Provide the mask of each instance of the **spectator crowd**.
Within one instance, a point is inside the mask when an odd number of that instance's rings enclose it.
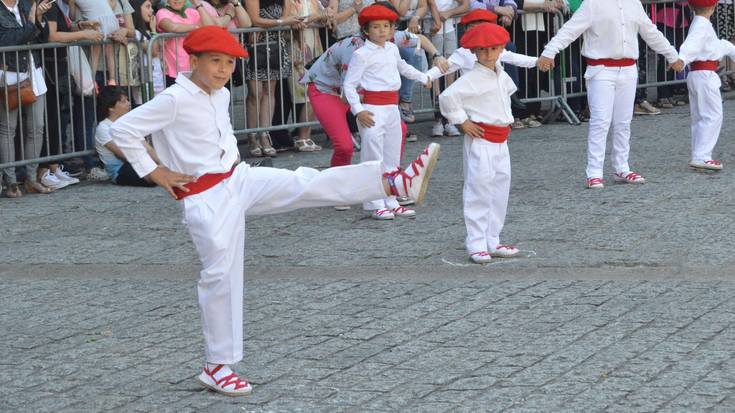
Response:
[[[108,180],[121,185],[150,186],[146,180],[137,177],[109,137],[109,125],[118,117],[175,82],[178,72],[190,70],[181,35],[150,44],[158,33],[186,33],[200,26],[214,25],[232,29],[261,28],[267,31],[234,34],[247,46],[250,59],[238,61],[229,87],[243,89],[245,122],[248,129],[248,150],[252,157],[273,157],[283,150],[311,152],[323,149],[311,139],[311,128],[302,125],[314,120],[305,85],[300,82],[314,61],[338,40],[361,34],[356,14],[374,0],[41,0],[0,0],[0,47],[16,47],[16,51],[3,52],[0,70],[0,165],[28,159],[48,158],[44,163],[2,168],[0,174],[3,196],[15,198],[27,193],[47,194],[83,180]],[[583,0],[389,0],[401,17],[397,28],[430,40],[437,55],[448,58],[457,47],[464,28],[457,24],[460,17],[475,8],[492,11],[513,36],[506,49],[537,57],[552,35],[559,14],[569,16],[578,9]],[[520,90],[512,98],[515,129],[539,127],[550,119],[541,100],[552,90],[568,89],[568,102],[580,120],[588,120],[582,78],[585,68],[578,43],[571,46],[566,67],[562,64],[548,75],[532,69],[505,68]],[[683,43],[692,17],[686,1],[646,4],[651,19],[677,49]],[[654,115],[667,108],[687,104],[685,84],[658,86],[654,103],[647,101],[645,88],[641,87],[634,111],[639,115]],[[721,39],[735,39],[735,0],[720,0],[713,22]],[[641,47],[640,82],[645,83],[647,79],[682,80],[682,75],[666,71],[666,62],[649,63],[645,46]],[[403,78],[399,95],[401,118],[408,124],[415,122],[413,81]],[[400,47],[402,59],[424,72],[433,58],[424,47]],[[436,111],[431,134],[435,136],[457,136],[461,133]],[[735,77],[726,73],[721,76],[723,92],[735,88]],[[436,82],[435,94],[453,82],[450,75]],[[359,144],[355,119],[348,119],[357,149]],[[76,43],[85,40],[84,45],[38,47],[45,43]],[[97,154],[72,157],[74,153],[94,148]],[[149,67],[153,75],[147,83],[141,73]],[[271,127],[296,123],[298,127]],[[409,127],[408,140],[416,139]]]

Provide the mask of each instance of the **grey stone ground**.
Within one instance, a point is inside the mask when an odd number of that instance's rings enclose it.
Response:
[[[416,220],[371,222],[360,209],[340,213],[328,208],[248,219],[244,361],[235,367],[255,383],[252,397],[229,399],[199,389],[193,379],[202,365],[202,349],[196,295],[197,259],[180,221],[179,207],[159,190],[127,189],[104,184],[81,184],[49,196],[28,196],[18,200],[0,199],[0,412],[79,411],[168,412],[199,411],[483,411],[528,412],[735,411],[735,316],[735,261],[730,253],[733,233],[734,102],[726,102],[725,128],[716,152],[727,168],[718,175],[688,171],[689,118],[686,106],[634,121],[633,166],[649,180],[642,188],[611,184],[605,191],[584,190],[585,128],[562,124],[515,132],[512,137],[513,185],[504,238],[528,252],[529,258],[493,262],[485,267],[468,264],[462,245],[464,233],[461,211],[461,140],[442,137],[443,150],[427,201]],[[329,152],[278,156],[276,167],[328,165]],[[409,144],[405,153],[412,156],[429,140],[422,138],[418,144]],[[419,124],[416,130],[427,133],[429,124]]]

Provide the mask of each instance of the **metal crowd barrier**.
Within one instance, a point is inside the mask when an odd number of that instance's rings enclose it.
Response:
[[[315,120],[303,87],[298,82],[306,67],[330,46],[328,37],[315,25],[303,30],[280,27],[267,30],[257,28],[239,29],[232,31],[249,50],[249,61],[239,61],[229,85],[232,95],[230,110],[234,131],[238,135],[269,131],[314,127],[320,125]],[[44,130],[42,144],[24,138],[27,132],[21,122],[15,132],[5,123],[0,125],[6,135],[14,134],[14,144],[1,145],[0,169],[40,162],[52,162],[94,154],[94,127],[98,120],[95,113],[96,99],[94,93],[84,96],[69,91],[72,87],[71,62],[60,53],[76,46],[86,51],[86,55],[76,54],[79,67],[84,56],[88,59],[91,42],[79,42],[0,48],[0,65],[12,54],[17,56],[34,51],[44,51],[43,69],[50,87],[45,100],[58,102],[58,112],[50,117],[56,124],[49,125],[48,101],[44,113]],[[546,122],[561,116],[570,123],[579,124],[575,112],[581,110],[586,93],[584,78],[586,63],[581,55],[581,38],[559,54],[556,68],[548,73],[522,68],[518,69],[519,97],[527,105],[547,104]],[[130,40],[133,47],[115,55],[121,57],[127,69],[125,79],[116,71],[118,83],[127,87],[133,103],[142,103],[151,98],[173,80],[173,76],[166,77],[167,69],[171,75],[187,68],[188,62],[164,57],[167,52],[177,57],[185,34],[167,33],[156,35],[143,44]],[[568,16],[559,11],[551,13],[518,11],[518,15],[508,29],[517,52],[534,56],[540,56],[546,43],[564,23]],[[639,87],[641,94],[653,99],[686,81],[684,77],[666,69],[666,62],[641,41],[639,61]],[[688,24],[692,17],[685,0],[642,0],[647,13],[673,45],[678,48],[686,35]],[[734,36],[735,27],[735,4],[718,5],[718,14],[712,20],[720,37]],[[436,109],[436,95],[417,84],[414,88],[413,108],[416,113],[430,113]],[[735,74],[735,65],[728,61],[723,74]],[[425,31],[432,24],[428,14],[422,25]],[[0,102],[0,108],[8,118],[7,102]],[[7,90],[6,77],[0,80],[0,90]],[[292,64],[279,64],[286,53]],[[101,83],[106,83],[106,71],[102,70]],[[100,68],[107,66],[102,52]],[[30,111],[28,107],[20,107],[20,114]],[[249,89],[254,86],[260,93],[252,93]],[[40,145],[46,148],[42,156]],[[258,71],[264,76],[254,76]]]
[[[6,61],[39,52],[47,92],[34,104],[20,105],[13,111],[8,109],[9,91],[15,90],[16,98],[20,98],[20,90],[4,75],[0,80],[0,151],[0,169],[16,167],[32,163],[55,163],[67,159],[95,155],[94,133],[97,122],[96,110],[95,77],[100,85],[106,84],[108,79],[106,58],[100,43],[85,41],[70,43],[50,43],[26,46],[0,47],[0,67],[7,67]],[[129,96],[140,96],[144,85],[141,80],[144,73],[143,59],[145,55],[140,43],[133,39],[128,39],[128,47],[115,45],[115,75],[117,84],[127,88]],[[32,123],[37,123],[32,108],[37,104],[43,105],[43,129],[40,137],[26,130],[24,122],[19,120],[14,130],[9,119],[30,117]],[[92,73],[90,47],[100,48],[99,73]]]

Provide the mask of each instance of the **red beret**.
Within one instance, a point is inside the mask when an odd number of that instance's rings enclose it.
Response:
[[[183,43],[184,50],[189,54],[204,53],[209,52],[226,54],[235,57],[240,57],[244,58],[248,57],[247,51],[242,46],[235,37],[224,28],[216,26],[205,26],[191,31],[186,37]]]
[[[463,16],[460,21],[460,24],[466,25],[475,22],[480,22],[497,23],[498,16],[494,13],[483,9],[475,9]]]
[[[490,23],[483,23],[469,29],[461,38],[461,47],[469,49],[478,48],[488,48],[507,44],[510,40],[510,36],[506,29],[496,24]]]
[[[718,1],[719,0],[689,0],[689,5],[696,7],[712,7],[717,5]]]
[[[371,21],[382,20],[388,20],[394,22],[398,19],[398,15],[394,12],[388,8],[380,5],[371,5],[364,8],[360,11],[358,18],[359,25],[363,26]]]

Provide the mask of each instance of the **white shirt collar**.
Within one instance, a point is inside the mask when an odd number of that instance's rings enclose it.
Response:
[[[202,93],[208,96],[210,95],[200,88],[200,87],[190,80],[190,77],[192,73],[190,70],[185,72],[180,72],[176,79],[176,83],[183,87],[187,91],[192,95],[196,95],[198,93]],[[217,91],[212,91],[212,94],[219,92]]]
[[[366,38],[365,41],[365,46],[372,49],[384,49],[385,47],[385,45],[381,47],[382,46],[379,46],[375,43]]]

